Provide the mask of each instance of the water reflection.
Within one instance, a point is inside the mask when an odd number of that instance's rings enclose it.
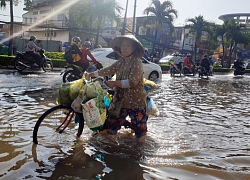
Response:
[[[208,80],[204,80],[192,77],[171,78],[166,74],[155,93],[151,94],[161,113],[159,117],[151,117],[148,126],[148,135],[145,145],[140,146],[135,142],[134,135],[128,130],[123,129],[118,135],[115,141],[111,141],[104,135],[100,134],[92,138],[90,129],[85,128],[81,138],[63,146],[51,147],[45,147],[41,145],[32,145],[32,131],[37,118],[47,109],[54,106],[57,95],[57,89],[53,89],[60,84],[59,78],[55,77],[50,81],[46,78],[29,79],[40,84],[36,88],[28,82],[27,86],[22,85],[22,79],[15,79],[14,75],[7,78],[16,83],[13,87],[6,81],[0,91],[0,105],[3,109],[0,113],[0,139],[0,178],[5,179],[108,179],[193,179],[250,179],[250,160],[249,156],[250,132],[249,114],[250,100],[249,96],[250,88],[250,78],[246,76],[238,80],[229,75],[216,75]],[[71,134],[73,139],[75,135]]]

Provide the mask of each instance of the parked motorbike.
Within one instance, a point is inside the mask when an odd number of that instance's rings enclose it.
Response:
[[[38,52],[41,57],[42,57],[42,61],[41,61],[40,67],[39,67],[32,66],[34,63],[34,58],[31,56],[24,52],[17,52],[17,54],[13,60],[14,64],[14,68],[19,71],[23,71],[25,69],[31,69],[36,70],[42,68],[45,72],[48,71],[52,71],[53,69],[53,64],[51,60],[44,55],[44,52],[46,52],[42,49]]]
[[[181,77],[182,69],[182,63],[178,64],[178,67],[177,65],[172,63],[170,66],[170,76],[172,77],[176,75],[174,74],[179,74]]]
[[[80,79],[81,77],[82,68],[81,67],[74,64],[69,64],[68,62],[67,66],[64,67],[61,71],[60,75],[63,76],[63,83],[74,81]],[[98,70],[104,67],[102,65],[99,61],[99,63],[95,65]]]

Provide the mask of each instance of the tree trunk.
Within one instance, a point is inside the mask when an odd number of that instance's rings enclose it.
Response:
[[[156,27],[156,32],[155,33],[153,45],[152,50],[152,56],[154,56],[155,45],[158,31],[158,29]],[[152,60],[153,62],[153,59]]]
[[[13,0],[10,0],[10,15],[11,19],[10,26],[10,30],[9,43],[8,56],[11,56],[12,55],[12,51],[13,39],[13,26],[14,22],[13,13]]]
[[[99,18],[99,22],[97,27],[97,31],[95,45],[93,46],[97,47],[98,45],[99,35],[100,29],[100,25],[102,21],[102,18]]]
[[[197,44],[195,40],[194,54],[194,58],[196,61],[197,49]]]

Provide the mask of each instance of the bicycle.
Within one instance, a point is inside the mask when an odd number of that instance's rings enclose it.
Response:
[[[79,138],[82,134],[84,126],[84,119],[82,114],[80,113],[75,112],[70,106],[59,105],[49,109],[42,114],[36,123],[33,130],[33,142],[36,144],[40,144],[55,145],[55,144],[56,139],[59,144],[61,139],[64,141],[68,140],[70,142],[74,141],[68,137],[76,132],[75,127],[71,122],[76,118],[74,117],[78,118],[79,122],[79,127],[76,134],[77,138]],[[130,128],[131,123],[130,122],[126,120],[123,125],[126,128]],[[103,127],[99,132],[107,129],[107,126],[105,122]]]
[[[53,141],[52,142],[51,144],[55,144],[55,139],[59,139],[60,141],[60,136],[62,137],[70,135],[76,131],[73,124],[71,122],[76,116],[79,120],[79,128],[78,128],[76,136],[79,137],[82,133],[84,126],[84,121],[83,117],[81,113],[74,112],[74,110],[69,106],[59,105],[54,107],[53,107],[44,112],[39,118],[34,127],[33,132],[33,141],[36,145],[39,142],[50,144],[49,142]],[[62,139],[65,141],[66,139],[67,138]]]

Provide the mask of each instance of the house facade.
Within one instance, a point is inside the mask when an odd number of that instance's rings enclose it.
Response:
[[[27,13],[23,14],[23,22],[26,26],[25,25],[23,29],[24,33],[24,38],[28,39],[31,35],[35,35],[39,40],[44,41],[58,41],[62,43],[71,41],[72,37],[76,36],[80,37],[83,42],[86,39],[95,39],[96,35],[95,33],[86,31],[78,28],[75,22],[70,15],[71,11],[70,7],[71,3],[67,0],[32,0],[33,7],[29,9]],[[102,30],[98,39],[99,45],[106,47],[109,43],[104,39],[112,39],[118,35],[119,31],[113,28],[113,22],[110,22],[104,18],[103,20],[107,27]],[[108,0],[113,1],[115,0]]]

